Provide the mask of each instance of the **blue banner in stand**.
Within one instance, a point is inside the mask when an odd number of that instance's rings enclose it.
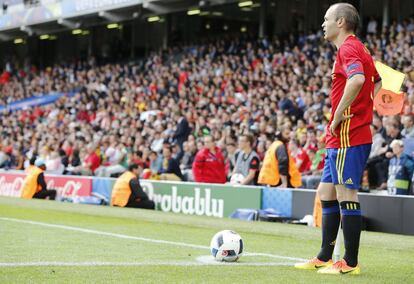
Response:
[[[266,209],[271,208],[275,209],[277,213],[284,217],[292,217],[292,190],[288,189],[272,188],[266,188],[268,187],[262,189],[262,209]]]
[[[41,96],[35,96],[25,99],[14,102],[11,103],[5,106],[0,106],[0,113],[6,111],[14,111],[36,106],[45,105],[53,103],[63,96],[71,97],[75,95],[75,92],[70,92],[68,93],[53,93]]]

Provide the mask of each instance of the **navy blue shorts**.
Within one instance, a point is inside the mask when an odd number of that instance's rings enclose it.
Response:
[[[371,150],[371,144],[366,144],[345,148],[331,149],[327,149],[321,182],[328,183],[332,183],[336,185],[340,184],[349,189],[359,189],[365,166]]]

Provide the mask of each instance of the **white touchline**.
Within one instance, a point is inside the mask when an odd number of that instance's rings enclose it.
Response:
[[[82,267],[93,266],[91,267],[100,266],[140,266],[138,267],[145,266],[207,266],[214,265],[237,266],[290,266],[294,263],[280,262],[237,262],[231,263],[217,262],[213,260],[212,262],[206,262],[202,261],[194,262],[176,262],[172,261],[166,262],[167,261],[157,262],[93,262],[95,261],[89,262],[35,262],[7,263],[0,263],[0,267],[25,267],[54,266],[69,266]]]
[[[121,234],[107,232],[77,227],[64,225],[53,224],[41,222],[19,219],[3,217],[0,217],[0,220],[37,225],[46,227],[57,228],[67,230],[75,231],[92,234],[111,237],[141,241],[155,243],[171,245],[176,246],[188,247],[198,249],[208,250],[209,248],[208,246],[196,245],[182,242],[178,242],[163,240],[151,239],[142,237],[132,236]],[[263,253],[251,253],[245,252],[244,255],[249,256],[264,256],[266,257],[282,259],[298,261],[304,261],[305,259],[293,257],[283,256],[271,254]]]

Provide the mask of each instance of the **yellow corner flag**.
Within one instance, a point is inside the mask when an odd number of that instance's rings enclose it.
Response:
[[[405,74],[394,69],[378,61],[375,61],[375,65],[378,72],[382,79],[382,86],[381,90],[377,93],[374,99],[374,106],[377,111],[380,115],[394,115],[399,114],[402,110],[404,103],[404,93],[400,92],[403,83],[405,78]]]
[[[400,90],[405,78],[405,74],[396,70],[395,70],[388,66],[378,61],[375,61],[375,66],[378,72],[382,79],[382,88],[392,92],[396,93],[400,92]]]

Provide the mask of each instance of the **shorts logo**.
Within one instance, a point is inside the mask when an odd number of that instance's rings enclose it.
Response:
[[[348,178],[345,182],[345,184],[353,185],[353,182],[351,178]]]

